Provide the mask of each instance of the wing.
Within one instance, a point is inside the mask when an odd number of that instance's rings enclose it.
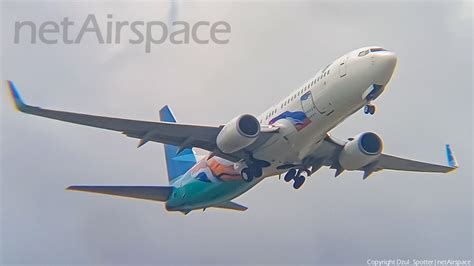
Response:
[[[420,172],[443,173],[448,173],[458,168],[458,165],[454,155],[448,143],[446,146],[446,152],[448,164],[447,166],[443,165],[434,164],[402,158],[386,154],[381,154],[379,158],[374,162],[358,170],[364,171],[364,179],[368,177],[371,173],[382,170],[390,170],[405,171]],[[338,160],[339,155],[346,142],[327,136],[322,146],[324,157],[325,165],[335,169],[339,169]]]
[[[121,132],[129,137],[140,139],[139,147],[150,141],[178,146],[180,151],[186,148],[197,147],[211,152],[215,155],[234,162],[247,158],[247,153],[252,151],[271,137],[272,133],[276,130],[265,130],[265,127],[262,128],[261,136],[251,145],[244,150],[239,151],[232,154],[227,154],[220,151],[217,147],[216,142],[216,138],[223,126],[211,126],[195,125],[161,122],[156,122],[133,120],[76,113],[44,109],[39,107],[32,106],[25,104],[12,81],[8,81],[8,86],[15,105],[16,109],[24,113],[77,124],[110,130]]]
[[[450,160],[448,155],[448,166],[434,164],[416,161],[408,159],[400,158],[392,155],[382,154],[378,161],[376,165],[376,170],[388,169],[389,170],[407,171],[422,172],[445,173],[451,172],[457,168],[457,164],[455,160]],[[446,145],[447,154],[452,154],[449,145]]]

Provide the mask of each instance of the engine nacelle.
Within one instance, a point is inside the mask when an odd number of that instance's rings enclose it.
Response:
[[[217,146],[222,152],[227,153],[232,153],[242,149],[252,144],[256,140],[260,133],[260,124],[258,120],[253,116],[248,114],[244,114],[237,117],[233,119],[227,124],[223,128],[218,135],[216,141]]]
[[[339,162],[342,167],[347,170],[356,170],[361,168],[377,160],[382,152],[383,148],[383,143],[380,137],[374,133],[370,132],[366,132],[360,134],[350,141],[346,143],[344,147],[339,156]]]

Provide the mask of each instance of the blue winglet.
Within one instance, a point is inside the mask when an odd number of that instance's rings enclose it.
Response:
[[[7,87],[9,88],[10,94],[16,109],[20,111],[22,111],[22,110],[26,105],[21,98],[20,94],[19,94],[17,89],[13,81],[9,80],[7,82]]]
[[[446,144],[446,151],[448,163],[449,166],[453,168],[457,168],[458,166],[458,164],[454,155],[449,144]]]

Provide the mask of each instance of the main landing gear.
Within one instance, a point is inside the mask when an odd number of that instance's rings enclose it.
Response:
[[[369,104],[367,104],[364,108],[364,113],[367,114],[373,115],[375,113],[376,109],[375,105]]]
[[[284,179],[286,182],[290,182],[291,180],[295,180],[294,181],[293,185],[294,189],[298,189],[302,186],[305,181],[306,178],[302,175],[301,174],[301,170],[291,169],[285,174]]]
[[[253,157],[253,155],[249,152],[245,161],[246,167],[241,170],[241,175],[242,179],[246,182],[252,182],[254,178],[258,178],[262,177],[263,173],[263,168],[269,167],[271,165],[269,162],[262,160],[257,159]]]
[[[252,182],[254,178],[258,178],[262,176],[263,175],[263,171],[261,167],[255,166],[253,167],[251,167],[243,168],[241,172],[242,179],[247,182]]]

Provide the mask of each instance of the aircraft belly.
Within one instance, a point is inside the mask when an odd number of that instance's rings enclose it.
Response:
[[[249,183],[243,181],[234,181],[214,183],[208,183],[196,180],[191,182],[180,188],[177,190],[182,190],[180,199],[176,200],[180,202],[179,207],[180,210],[186,210],[201,209],[214,206],[231,200],[239,196],[247,191],[261,181],[264,178],[259,178],[254,181]]]

